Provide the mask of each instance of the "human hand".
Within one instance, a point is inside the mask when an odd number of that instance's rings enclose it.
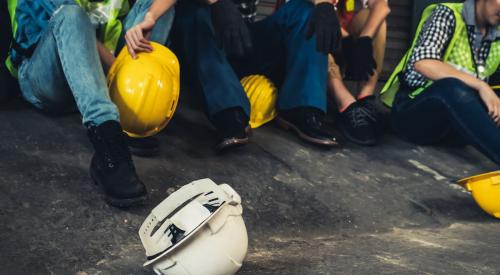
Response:
[[[310,16],[306,32],[306,38],[309,39],[316,33],[316,47],[317,51],[327,54],[330,53],[334,53],[338,49],[341,37],[341,32],[339,20],[333,4],[330,2],[323,2],[316,4]]]
[[[250,34],[238,8],[231,0],[219,0],[211,5],[211,16],[216,38],[218,42],[224,49],[228,55],[243,56],[252,46]]]
[[[126,32],[125,38],[128,50],[131,56],[135,59],[138,52],[151,52],[153,49],[150,43],[149,39],[151,35],[151,32],[156,22],[151,14],[147,13],[143,21],[131,28]]]
[[[377,65],[374,59],[373,52],[373,46],[372,37],[364,36],[352,41],[349,49],[343,48],[350,52],[346,61],[346,75],[350,80],[359,81],[367,81],[375,72]]]
[[[486,106],[488,113],[497,125],[498,126],[500,126],[500,99],[492,89],[487,83],[483,83],[478,91],[478,92],[483,102]]]

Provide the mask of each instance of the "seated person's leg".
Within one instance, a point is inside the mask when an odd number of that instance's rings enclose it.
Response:
[[[376,85],[381,71],[383,67],[383,63],[385,54],[386,37],[387,27],[385,20],[381,25],[376,33],[373,38],[373,56],[377,65],[375,73],[371,76],[367,82],[361,82],[361,88],[358,95],[359,99],[374,95]],[[367,9],[363,9],[358,12],[353,18],[352,22],[347,28],[348,32],[352,35],[357,38],[362,32],[364,27],[368,20],[370,11]]]
[[[174,51],[180,59],[182,69],[192,87],[197,87],[201,91],[209,118],[215,126],[217,131],[217,141],[216,150],[220,151],[233,146],[248,143],[248,137],[245,130],[248,126],[250,106],[245,93],[236,74],[228,61],[225,53],[216,42],[211,21],[210,6],[195,1],[182,1],[176,7],[176,17],[174,21],[172,38]]]
[[[278,120],[280,124],[295,131],[301,138],[312,143],[330,146],[337,144],[335,138],[321,127],[326,106],[327,55],[316,50],[316,40],[314,36],[310,39],[306,39],[306,30],[310,14],[314,7],[313,3],[303,0],[291,0],[282,7],[274,14],[262,21],[252,25],[251,30],[254,41],[254,52],[257,56],[255,60],[260,60],[261,64],[256,66],[256,71],[264,71],[268,67],[273,67],[269,62],[280,61],[279,68],[285,73],[279,89],[278,107],[280,114]],[[274,57],[281,53],[285,53],[283,60],[278,60]]]
[[[35,106],[43,110],[60,113],[72,110],[76,104],[83,118],[83,123],[88,129],[88,135],[94,146],[95,150],[90,169],[93,180],[103,188],[108,203],[120,207],[124,207],[143,202],[147,195],[144,185],[138,178],[119,123],[119,115],[116,107],[110,100],[105,77],[99,58],[95,32],[86,13],[77,5],[67,5],[58,9],[51,19],[32,56],[24,61],[19,70],[19,81],[24,97]]]
[[[329,98],[333,100],[338,110],[338,116],[339,127],[343,134],[349,141],[362,145],[372,145],[376,143],[376,136],[374,127],[372,122],[370,119],[371,114],[366,110],[364,106],[359,103],[345,85],[342,79],[341,71],[333,56],[329,54],[328,75],[328,90]]]
[[[437,81],[419,95],[413,101],[402,91],[398,94],[391,113],[393,126],[397,133],[411,141],[420,144],[435,144],[449,137],[449,133],[459,133],[463,136],[457,139],[463,140],[472,145],[497,164],[500,164],[500,130],[489,115],[476,91],[466,85],[460,80],[453,78],[448,78]]]

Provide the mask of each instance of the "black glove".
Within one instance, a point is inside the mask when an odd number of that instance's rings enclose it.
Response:
[[[216,38],[220,46],[222,46],[228,55],[232,55],[241,56],[252,47],[251,38],[247,27],[237,6],[230,0],[220,0],[211,5],[211,16]]]
[[[355,40],[349,37],[344,39],[345,45],[343,45],[343,49],[346,60],[346,78],[356,81],[367,81],[374,73],[377,67],[376,63],[373,56],[373,45],[371,37],[361,37]]]
[[[327,54],[330,53],[334,53],[338,48],[341,37],[341,33],[340,26],[337,14],[334,8],[333,4],[325,2],[316,5],[311,14],[309,20],[306,33],[306,38],[309,39],[316,33],[316,47],[317,51]]]

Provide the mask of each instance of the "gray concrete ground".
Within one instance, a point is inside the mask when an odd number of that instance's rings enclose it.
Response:
[[[145,256],[136,231],[151,209],[176,188],[196,179],[208,177],[219,183],[226,182],[233,186],[243,198],[244,216],[250,237],[249,252],[240,274],[500,274],[500,223],[480,210],[469,195],[450,180],[498,168],[471,148],[422,147],[409,144],[391,135],[384,136],[380,146],[365,148],[346,143],[342,148],[326,150],[305,144],[286,132],[269,125],[255,131],[251,144],[235,152],[217,157],[212,150],[213,132],[201,113],[185,108],[180,111],[166,130],[159,135],[162,145],[162,156],[150,159],[135,158],[139,174],[151,192],[151,204],[143,208],[122,212],[105,204],[89,179],[88,166],[91,155],[91,146],[77,115],[53,118],[40,114],[24,104],[16,102],[1,106],[0,118],[0,274],[152,274],[150,270],[142,268]]]

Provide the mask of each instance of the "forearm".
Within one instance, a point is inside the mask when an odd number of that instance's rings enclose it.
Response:
[[[151,18],[155,21],[160,17],[176,3],[176,0],[154,0],[146,16],[151,16]]]
[[[330,0],[310,0],[312,3],[316,5],[322,3],[332,3],[332,1]]]
[[[384,0],[374,0],[373,3],[369,3],[369,8],[370,12],[367,20],[359,37],[366,36],[373,38],[377,32],[380,27],[386,19],[390,12],[389,4]]]
[[[468,86],[476,90],[480,90],[487,83],[467,73],[458,70],[452,66],[441,61],[437,60],[424,59],[426,60],[421,60],[415,63],[415,70],[427,78],[434,81],[445,78],[450,78],[448,77],[456,78],[464,82]]]
[[[106,73],[107,73],[109,69],[114,62],[116,58],[115,57],[104,45],[102,42],[98,41],[97,42],[97,48],[101,63],[105,72]]]

